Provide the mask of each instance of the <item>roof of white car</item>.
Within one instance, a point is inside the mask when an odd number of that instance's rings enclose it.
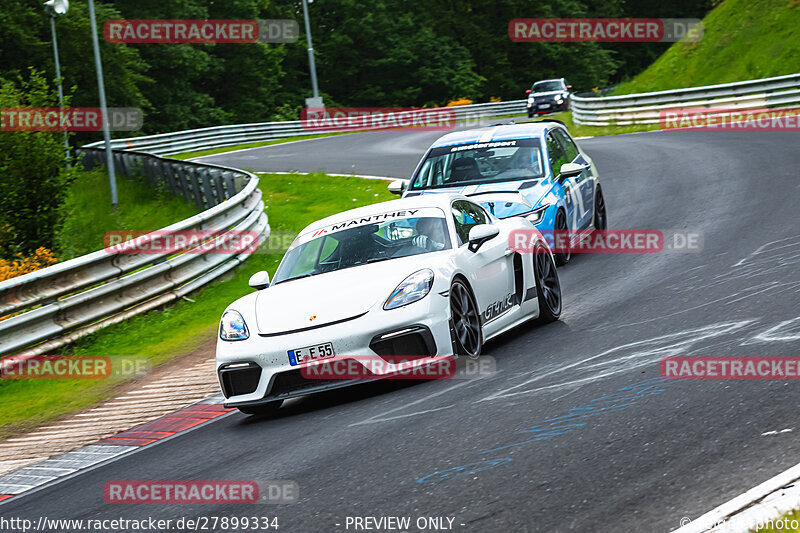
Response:
[[[449,211],[451,201],[455,197],[466,198],[461,194],[434,194],[432,195],[424,195],[387,201],[369,205],[342,212],[322,219],[311,224],[301,231],[301,235],[332,225],[360,218],[394,212],[433,207],[443,209],[445,213]]]
[[[452,132],[441,137],[432,144],[431,148],[476,143],[481,143],[528,138],[534,138],[543,137],[549,129],[562,126],[558,123],[550,121],[542,122],[529,122],[518,124],[509,124]]]

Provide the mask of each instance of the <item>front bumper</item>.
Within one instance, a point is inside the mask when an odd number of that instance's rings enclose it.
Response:
[[[331,342],[336,356],[320,360],[357,359],[365,368],[374,369],[364,358],[387,357],[401,355],[416,356],[431,355],[420,359],[419,364],[425,364],[453,354],[449,325],[449,299],[433,291],[424,298],[407,306],[387,311],[378,306],[359,318],[339,324],[334,324],[300,332],[264,337],[253,331],[248,340],[231,342],[218,340],[216,362],[217,372],[227,407],[250,406],[309,394],[365,382],[371,379],[316,379],[303,376],[302,365],[291,365],[288,350]],[[366,372],[378,379],[391,374],[392,364],[387,364],[385,374]]]
[[[538,100],[534,102],[527,101],[526,107],[529,114],[540,114],[568,110],[569,105],[567,100],[563,100],[562,103],[558,103],[554,100]]]

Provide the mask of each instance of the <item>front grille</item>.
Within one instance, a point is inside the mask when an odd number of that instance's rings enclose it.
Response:
[[[349,380],[337,379],[318,379],[303,377],[301,369],[296,369],[276,374],[272,387],[268,396],[275,397],[290,393],[301,391],[305,389],[311,389],[332,384],[340,384]]]
[[[220,381],[223,393],[226,398],[253,393],[257,389],[261,374],[261,367],[253,362],[248,362],[246,366],[238,366],[243,363],[236,363],[223,366],[219,370]]]

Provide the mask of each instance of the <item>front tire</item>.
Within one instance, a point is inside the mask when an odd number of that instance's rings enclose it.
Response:
[[[453,332],[456,355],[477,359],[481,354],[483,339],[479,313],[475,299],[471,292],[463,282],[456,279],[451,286],[450,293],[451,327]]]
[[[538,245],[534,250],[533,256],[534,270],[534,274],[539,305],[539,315],[538,322],[543,324],[559,320],[562,306],[562,295],[556,266],[550,253],[544,246]]]
[[[607,230],[607,217],[605,203],[601,187],[598,184],[595,196],[594,217],[594,225],[596,230]]]
[[[243,413],[249,415],[258,415],[262,416],[272,414],[276,412],[281,406],[284,400],[278,400],[258,405],[238,407],[238,410]]]
[[[571,244],[571,240],[567,223],[567,219],[565,211],[560,208],[556,215],[555,225],[556,235],[559,232],[563,232],[567,234],[568,238],[566,242]],[[557,265],[560,266],[566,265],[571,260],[571,253],[568,249],[567,251],[559,252],[555,253],[555,260]],[[557,238],[555,242],[559,242]],[[563,238],[560,242],[564,242]]]

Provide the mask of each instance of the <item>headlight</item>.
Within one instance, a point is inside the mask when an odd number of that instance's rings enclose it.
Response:
[[[541,221],[546,211],[549,206],[544,206],[529,213],[526,217],[531,223],[535,224]]]
[[[559,104],[563,103],[563,98],[559,96],[560,97],[557,97],[555,101]]]
[[[432,286],[434,276],[432,270],[428,269],[423,269],[409,276],[398,285],[387,299],[383,307],[386,311],[392,309],[404,306],[417,301],[425,297],[429,292]]]
[[[244,340],[249,338],[249,331],[243,318],[239,312],[232,310],[228,310],[223,313],[220,325],[220,338],[227,341]]]

